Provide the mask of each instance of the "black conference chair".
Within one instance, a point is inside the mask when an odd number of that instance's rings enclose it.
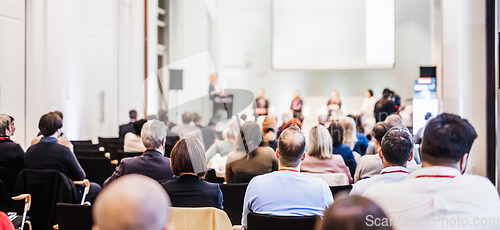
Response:
[[[241,223],[243,206],[245,193],[248,185],[248,183],[243,183],[241,184],[220,184],[220,188],[223,194],[224,199],[223,200],[223,204],[224,210],[227,214],[231,221],[232,225],[240,225]]]
[[[118,160],[118,151],[123,151],[123,143],[119,144],[113,143],[107,143],[105,147],[105,152],[108,152],[110,155],[110,159],[115,160],[115,159]]]
[[[207,172],[207,173],[204,180],[208,182],[214,183],[218,183],[220,184],[224,183],[225,179],[226,178],[217,177],[216,172],[214,169],[209,169]]]
[[[86,144],[84,145],[74,145],[74,149],[75,151],[80,150],[99,150],[100,146],[96,145],[90,145]]]
[[[234,174],[230,182],[227,183],[248,183],[257,175],[253,174],[239,173],[235,173],[237,174]]]
[[[101,147],[106,147],[107,144],[111,143],[118,144],[123,141],[120,140],[119,137],[107,138],[102,137],[98,137],[99,145]]]
[[[22,214],[17,216],[13,219],[11,219],[12,223],[16,229],[26,229],[26,225],[30,230],[31,228],[31,221],[30,223],[31,218],[26,215],[31,205],[31,195],[27,194],[21,194],[20,196],[14,197],[7,196],[7,195],[4,189],[3,183],[0,179],[0,211],[7,213],[8,213],[10,209],[8,208],[7,201],[11,199],[14,200],[25,200],[25,205]],[[22,227],[21,223],[24,223]]]
[[[83,145],[93,145],[92,141],[90,140],[71,140],[70,142],[74,145],[72,146]]]
[[[56,225],[56,204],[60,202],[69,203],[83,203],[85,197],[89,190],[90,184],[88,180],[80,181],[71,181],[70,179],[60,172],[55,170],[46,170],[24,169],[19,174],[14,194],[30,194],[32,199],[31,207],[28,214],[31,218],[31,221],[34,228],[40,230],[52,230],[55,223]],[[76,184],[85,184],[85,189],[80,202]],[[13,210],[18,213],[22,213],[25,206],[21,206],[16,203],[13,203]]]
[[[99,150],[91,149],[93,150],[87,150],[75,149],[74,152],[77,157],[105,157],[105,153]]]
[[[345,192],[349,193],[352,189],[352,185],[345,185],[341,186],[329,186],[330,189],[332,193],[332,194],[334,198],[336,194],[340,192]]]
[[[315,225],[319,217],[317,216],[277,216],[261,214],[253,213],[249,213],[247,217],[247,230],[288,230],[292,229],[303,230],[314,230]]]
[[[57,212],[57,220],[58,226],[57,224],[59,230],[91,230],[93,225],[92,212],[92,206],[88,205],[81,205],[62,203],[58,203],[56,208]]]
[[[80,164],[84,170],[86,174],[86,178],[90,181],[97,183],[102,187],[105,180],[114,172],[114,168],[109,159],[103,156],[99,157],[82,157],[78,156],[77,159]]]
[[[11,201],[10,197],[14,196],[13,195],[13,193],[17,179],[20,170],[16,169],[7,169],[3,167],[0,167],[0,179],[3,183],[4,188],[7,199],[7,208],[11,208]]]

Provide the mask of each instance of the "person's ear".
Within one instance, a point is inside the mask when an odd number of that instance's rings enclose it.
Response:
[[[276,149],[276,156],[279,160],[279,149]]]
[[[462,174],[464,173],[467,167],[468,160],[469,154],[470,153],[465,153],[461,159],[460,162],[460,170]]]
[[[169,224],[166,224],[163,230],[169,230],[168,225]]]
[[[306,153],[304,153],[301,160],[302,161],[305,159],[306,155]]]
[[[381,147],[378,152],[379,157],[380,159],[384,159],[382,152],[382,151]]]
[[[413,150],[408,161],[409,162],[411,162],[413,160],[414,156],[414,153]]]
[[[94,224],[92,227],[92,230],[99,230],[99,227],[98,226]]]
[[[10,136],[12,135],[11,128],[9,127],[10,128],[5,130],[5,135],[9,137]]]
[[[166,138],[165,136],[162,140],[162,146],[165,147],[166,142]]]

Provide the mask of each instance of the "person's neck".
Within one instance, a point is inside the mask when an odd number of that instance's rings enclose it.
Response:
[[[292,170],[300,172],[300,164],[299,164],[295,167],[291,167],[285,166],[281,164],[279,166],[279,170]]]
[[[137,121],[137,119],[130,119],[130,123],[131,121],[132,123]]]
[[[393,167],[402,167],[407,168],[407,163],[406,163],[403,165],[394,164],[388,163],[388,162],[384,160],[383,162],[383,166],[384,168]]]
[[[179,176],[187,175],[191,175],[198,176],[194,173],[180,173]]]
[[[195,124],[196,126],[200,126],[202,124],[200,122],[196,122]]]
[[[422,161],[422,168],[429,167],[434,167],[438,166],[443,167],[448,167],[458,169],[456,170],[461,171],[460,166],[460,162],[459,162],[452,164],[432,164],[426,161]]]
[[[161,153],[163,156],[164,154],[164,149],[159,148],[157,149],[147,149],[147,151],[157,151]]]

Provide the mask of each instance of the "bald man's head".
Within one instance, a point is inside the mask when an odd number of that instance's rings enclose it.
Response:
[[[301,161],[303,157],[305,149],[306,141],[305,143],[305,138],[302,132],[299,127],[295,124],[291,124],[288,128],[283,131],[279,138],[278,143],[278,151],[280,162],[283,166],[290,167],[297,167]]]
[[[402,128],[403,127],[402,120],[401,116],[400,116],[396,114],[391,114],[393,115],[388,116],[385,121],[386,122],[392,125],[392,127]]]
[[[170,201],[166,192],[156,181],[148,177],[140,175],[133,174],[119,178],[104,189],[97,198],[93,210],[94,226],[93,230],[163,230],[167,229]]]

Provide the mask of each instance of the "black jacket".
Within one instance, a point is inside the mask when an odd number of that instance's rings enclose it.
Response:
[[[170,197],[173,207],[213,207],[217,208],[222,209],[223,197],[222,193],[218,184],[208,182],[200,179],[196,176],[192,175],[183,175],[176,180],[163,183],[161,184],[167,192]]]
[[[29,169],[41,169],[56,170],[62,173],[73,181],[77,181],[85,179],[86,175],[84,171],[78,162],[75,156],[68,147],[59,144],[56,138],[48,137],[42,137],[39,143],[35,144],[28,148],[26,152],[25,159],[25,167]]]
[[[131,122],[130,123],[122,125],[119,126],[119,138],[122,142],[124,139],[125,135],[129,132],[130,132],[134,133],[134,129],[133,124],[135,123]]]
[[[141,156],[125,158],[121,160],[120,164],[114,173],[104,182],[103,187],[120,177],[129,174],[138,174],[142,175],[147,176],[159,182],[162,182],[174,179],[173,177],[173,173],[170,167],[170,160],[168,157],[164,157],[163,154],[155,150],[146,150]]]
[[[21,171],[24,167],[24,163],[25,153],[24,151],[20,145],[13,142],[12,140],[8,139],[2,139],[4,140],[0,140],[0,167],[4,167],[8,170],[13,169],[19,171]]]

